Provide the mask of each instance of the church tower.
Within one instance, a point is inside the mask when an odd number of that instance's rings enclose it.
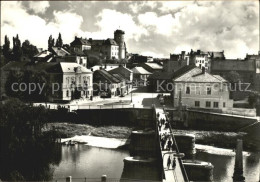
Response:
[[[117,43],[119,46],[119,59],[125,59],[126,55],[126,48],[124,40],[124,36],[125,32],[121,30],[117,29],[114,33],[114,39]]]

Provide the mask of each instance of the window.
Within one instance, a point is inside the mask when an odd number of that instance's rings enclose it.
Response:
[[[206,107],[211,107],[211,102],[210,101],[206,101]]]
[[[200,107],[200,101],[195,101],[195,107]]]
[[[188,85],[186,88],[186,94],[190,94],[190,87]]]
[[[223,103],[223,108],[227,107],[226,106],[226,103],[224,101]]]
[[[218,108],[219,107],[219,103],[218,102],[214,102],[214,108]]]
[[[207,87],[207,95],[211,95],[211,87]]]
[[[196,86],[195,89],[195,91],[196,95],[200,95],[201,94],[200,91],[200,87]]]
[[[66,91],[66,96],[69,97],[69,90]]]

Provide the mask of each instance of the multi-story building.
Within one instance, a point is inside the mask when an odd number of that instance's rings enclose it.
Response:
[[[83,51],[85,50],[89,50],[91,49],[91,45],[89,41],[86,39],[80,38],[79,39],[76,35],[74,41],[70,43],[70,46],[75,50],[79,50]]]
[[[87,41],[89,41],[91,45],[91,51],[100,53],[104,55],[106,59],[117,59],[121,60],[126,58],[126,53],[127,53],[125,41],[124,36],[125,32],[121,30],[116,30],[114,33],[114,37],[113,39],[109,38],[104,40],[96,40],[91,38]]]
[[[5,90],[5,84],[11,71],[20,72],[24,72],[28,70],[32,70],[38,72],[46,72],[48,75],[48,81],[51,85],[51,90],[48,96],[48,101],[69,101],[74,99],[83,98],[88,98],[93,95],[93,87],[92,89],[93,81],[93,73],[89,70],[82,66],[76,63],[68,62],[38,62],[34,63],[20,62],[10,62],[1,68],[1,87]],[[3,94],[6,95],[5,91],[3,89]]]
[[[174,75],[173,82],[172,80],[173,86],[173,105],[177,108],[180,104],[189,106],[188,107],[216,109],[229,108],[233,108],[233,100],[230,99],[229,94],[229,87],[228,83],[225,79],[218,75],[213,75],[206,72],[205,69],[201,69],[197,67],[191,66],[187,66],[182,68],[178,71],[178,74]]]
[[[181,68],[188,65],[195,65],[200,68],[202,69],[203,67],[205,68],[207,72],[211,72],[211,64],[212,60],[221,60],[225,59],[224,52],[225,51],[219,52],[206,52],[199,50],[198,49],[195,53],[192,49],[191,51],[187,53],[184,51],[181,52],[181,54],[170,54],[170,60],[166,60],[163,66],[164,67],[164,71],[168,72],[172,72],[176,71]]]
[[[106,97],[109,97],[121,95],[125,93],[126,89],[125,80],[118,75],[109,73],[109,72],[101,68],[101,69],[94,71],[93,76],[93,85],[94,95],[98,95]]]

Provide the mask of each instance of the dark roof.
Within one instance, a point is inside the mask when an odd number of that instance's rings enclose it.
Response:
[[[110,38],[104,41],[106,42],[102,43],[105,45],[118,45],[114,39],[110,39]]]
[[[83,39],[81,38],[75,37],[74,41],[70,43],[71,46],[80,45],[89,45],[90,46],[91,45],[88,41],[87,39]]]
[[[120,74],[112,74],[113,76],[117,78],[117,79],[121,81],[125,81],[126,79]]]
[[[149,79],[162,80],[160,79],[167,80],[176,78],[193,69],[193,68],[197,68],[196,67],[195,65],[188,65],[186,66],[185,66],[174,72],[156,72],[152,74],[149,78]]]
[[[56,47],[52,47],[51,50],[55,55],[63,57],[69,55],[71,54],[66,50],[64,48]]]
[[[209,52],[209,53],[213,59],[216,58],[222,58],[220,59],[225,58],[224,53],[224,51],[220,52]]]
[[[108,80],[113,83],[120,83],[120,80],[115,77],[111,74],[105,70],[103,69],[99,70],[94,71],[98,73],[101,75],[107,80]]]
[[[214,71],[247,71],[255,71],[255,65],[254,60],[243,60],[231,59],[227,59],[225,60],[221,60],[215,61],[213,60],[211,64],[211,70]]]
[[[115,35],[117,33],[124,34],[126,33],[122,30],[116,29],[118,30],[114,31]]]

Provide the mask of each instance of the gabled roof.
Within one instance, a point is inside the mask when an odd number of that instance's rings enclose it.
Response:
[[[132,70],[134,74],[148,75],[153,74],[147,71],[147,70],[142,67],[135,67],[130,70]]]
[[[222,60],[212,61],[211,70],[214,71],[232,71],[230,70],[237,71],[255,71],[255,65],[254,60],[245,60],[229,59],[225,59],[227,60]]]
[[[108,40],[107,38],[103,44],[106,45],[113,45],[117,46],[118,45],[114,39],[112,39],[108,38]]]
[[[63,73],[75,73],[76,71],[76,69],[80,69],[82,73],[92,73],[90,70],[85,67],[82,66],[76,63],[70,62],[60,62],[60,65],[62,69]]]
[[[105,70],[103,69],[99,69],[101,70],[97,70],[93,73],[95,74],[98,73],[104,77],[104,78],[112,83],[120,83],[121,81]]]
[[[202,73],[204,72],[200,69],[201,68],[195,67],[187,71],[187,72],[180,74],[173,79],[174,82],[181,82],[204,83],[221,83],[226,82],[226,80],[219,76],[215,76],[210,74],[206,72]]]
[[[52,53],[46,50],[44,51],[43,51],[35,55],[34,58],[44,58],[48,56],[51,56],[52,54]]]
[[[86,39],[75,37],[74,41],[70,43],[71,46],[82,45],[86,45],[91,46],[90,42]]]
[[[63,48],[57,47],[52,47],[51,49],[54,54],[58,56],[63,57],[71,54]]]
[[[74,73],[80,70],[77,69],[80,69],[82,73],[93,73],[90,70],[76,63],[70,62],[60,62],[58,63],[54,66],[49,69],[48,68],[48,72],[55,73]]]
[[[133,71],[125,67],[120,65],[119,67],[115,68],[114,68],[108,72],[113,73],[121,73],[121,74],[126,72],[130,73],[128,72],[132,73]]]

